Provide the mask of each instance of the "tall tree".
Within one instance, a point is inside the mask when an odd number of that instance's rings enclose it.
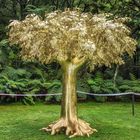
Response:
[[[65,130],[67,135],[72,135],[69,137],[78,136],[89,135],[96,131],[96,129],[92,129],[89,124],[82,120],[77,117],[77,110],[76,106],[77,102],[76,87],[76,76],[78,71],[81,66],[87,63],[94,69],[95,66],[100,66],[105,65],[110,67],[112,63],[114,63],[119,65],[124,63],[122,56],[124,53],[128,53],[131,57],[134,52],[136,43],[135,40],[129,37],[130,30],[121,22],[124,20],[120,19],[109,20],[107,17],[109,15],[103,14],[93,15],[86,13],[82,13],[76,10],[72,11],[68,10],[63,11],[65,12],[56,11],[45,15],[45,19],[33,14],[26,17],[24,21],[19,21],[15,20],[9,25],[10,29],[9,34],[9,41],[13,44],[18,44],[21,48],[21,54],[25,60],[38,60],[43,63],[47,64],[53,61],[57,61],[61,65],[63,72],[63,91],[62,99],[61,112],[60,119],[47,127],[42,129],[46,131],[51,131],[51,134],[54,134],[62,130]]]

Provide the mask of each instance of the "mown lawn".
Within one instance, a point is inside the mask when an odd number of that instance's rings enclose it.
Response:
[[[131,104],[129,103],[93,103],[89,102],[87,103],[81,103],[78,105],[79,111],[79,117],[85,120],[90,123],[91,123],[91,126],[97,129],[98,133],[92,135],[88,138],[89,137],[78,137],[71,139],[74,140],[140,140],[140,103],[137,103],[135,106],[136,115],[134,116],[131,115]],[[0,140],[68,140],[69,138],[63,134],[59,134],[54,136],[52,136],[48,133],[43,132],[38,130],[41,128],[48,125],[51,122],[59,118],[60,106],[58,105],[50,105],[38,104],[33,106],[17,105],[13,105],[15,104],[11,105],[0,105]]]

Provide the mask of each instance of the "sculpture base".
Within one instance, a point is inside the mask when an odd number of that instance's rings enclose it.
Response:
[[[47,132],[51,132],[51,135],[53,135],[57,133],[61,133],[59,132],[63,131],[67,134],[65,135],[70,135],[69,138],[71,138],[77,136],[86,136],[86,134],[89,138],[89,135],[95,132],[97,132],[97,130],[96,129],[92,129],[89,125],[89,124],[84,121],[80,119],[70,121],[69,119],[69,121],[63,118],[61,118],[61,119],[51,124],[48,127],[40,129],[43,130]]]

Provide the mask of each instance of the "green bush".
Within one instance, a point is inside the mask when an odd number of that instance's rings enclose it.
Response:
[[[101,94],[111,94],[119,92],[119,88],[118,90],[117,86],[114,85],[113,80],[105,80],[103,77],[102,73],[97,72],[94,77],[88,80],[87,81],[87,82],[89,85],[92,93]],[[103,97],[95,96],[95,100],[101,102],[105,102],[107,99],[107,97]]]
[[[41,92],[46,93],[48,88],[50,85],[50,83],[48,81],[41,78],[39,79],[32,79],[31,77],[32,75],[33,74],[25,69],[15,69],[12,67],[5,67],[5,69],[1,72],[0,79],[0,90],[6,93],[11,94],[36,94]],[[33,97],[24,97],[22,101],[26,104],[33,104],[35,103]],[[11,97],[7,97],[7,98],[11,98],[8,101],[12,100]]]

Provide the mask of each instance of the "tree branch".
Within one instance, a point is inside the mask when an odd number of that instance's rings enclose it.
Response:
[[[86,60],[85,57],[80,58],[74,57],[76,58],[72,59],[72,63],[78,66],[78,67],[82,65],[85,61]]]

